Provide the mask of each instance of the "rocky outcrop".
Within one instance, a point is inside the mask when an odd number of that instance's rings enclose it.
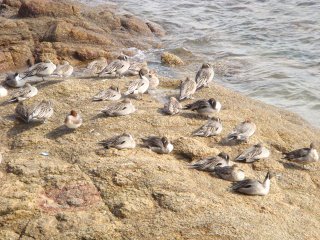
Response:
[[[12,117],[16,104],[0,105],[0,152],[3,158],[0,168],[0,239],[188,239],[285,239],[318,239],[320,226],[319,218],[320,198],[320,188],[319,163],[311,164],[307,171],[282,159],[282,152],[306,146],[312,141],[319,147],[319,129],[315,129],[294,114],[248,98],[217,85],[202,89],[193,96],[197,99],[214,97],[222,103],[222,110],[218,115],[222,121],[223,129],[221,136],[206,138],[192,136],[192,132],[205,123],[207,119],[199,118],[195,113],[185,110],[174,116],[162,115],[160,110],[164,105],[155,98],[163,99],[167,93],[178,94],[179,80],[160,78],[161,83],[156,96],[145,94],[142,100],[131,99],[138,110],[130,116],[112,118],[100,117],[97,112],[109,103],[90,101],[99,90],[108,88],[115,81],[95,81],[91,79],[72,79],[64,80],[54,79],[38,85],[39,93],[26,104],[32,104],[43,99],[52,99],[54,106],[54,115],[47,123],[38,125],[24,124]],[[248,146],[262,141],[271,151],[271,157],[252,164],[238,163],[249,178],[263,179],[268,169],[276,176],[271,179],[271,192],[265,197],[252,197],[236,194],[230,191],[230,183],[207,173],[189,169],[189,163],[224,151],[233,159]],[[231,146],[221,144],[221,140],[241,121],[249,118],[257,124],[257,130],[247,143]],[[159,155],[141,146],[140,138],[150,135],[165,135],[174,143],[174,151],[168,155]],[[124,132],[132,133],[138,144],[137,148],[129,150],[102,149],[96,142]],[[77,110],[84,119],[83,125],[75,131],[69,131],[62,126],[64,118],[71,108]],[[117,79],[117,85],[123,91],[130,78]],[[195,100],[187,100],[182,104],[187,104]],[[48,45],[43,47],[54,48]]]
[[[91,8],[87,6],[78,5],[74,2],[66,0],[26,0],[20,1],[10,0],[6,0],[2,2],[0,9],[0,18],[1,22],[0,29],[0,72],[10,69],[26,67],[27,61],[36,62],[49,58],[55,62],[65,59],[74,64],[78,64],[102,56],[111,59],[116,57],[119,53],[131,47],[135,47],[141,49],[146,49],[158,45],[156,36],[163,36],[164,31],[161,27],[148,21],[147,23],[141,19],[131,15],[119,15],[116,10],[108,7]],[[141,35],[145,36],[142,41]]]
[[[184,65],[184,63],[181,58],[176,55],[172,53],[166,52],[164,52],[161,56],[161,62],[164,64],[171,66],[177,66]]]

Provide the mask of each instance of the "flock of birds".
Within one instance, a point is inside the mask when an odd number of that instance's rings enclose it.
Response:
[[[141,99],[143,94],[158,87],[159,81],[155,70],[149,70],[146,62],[141,63],[129,61],[127,56],[121,55],[115,60],[108,64],[107,60],[103,57],[89,63],[85,71],[89,71],[92,75],[121,77],[125,75],[139,75],[139,78],[130,82],[126,91],[122,95],[118,87],[112,86],[108,89],[99,92],[93,97],[93,101],[114,101],[101,111],[105,116],[110,117],[129,115],[136,111],[135,107],[130,99],[132,97]],[[37,87],[31,85],[30,77],[36,76],[42,78],[54,75],[67,78],[73,74],[73,67],[66,61],[57,66],[49,60],[31,66],[27,71],[21,73],[9,74],[4,83],[11,88],[20,88],[11,94],[8,102],[18,102],[15,111],[17,117],[26,123],[37,121],[46,122],[52,115],[54,111],[52,101],[44,100],[32,106],[25,106],[24,101],[38,94]],[[219,135],[222,131],[222,124],[220,119],[211,115],[219,112],[221,108],[221,103],[213,98],[197,100],[190,104],[182,106],[180,102],[186,99],[193,99],[193,94],[204,87],[208,87],[213,80],[214,74],[213,66],[205,62],[197,73],[195,79],[187,78],[181,82],[179,98],[170,97],[169,102],[164,105],[163,112],[169,115],[176,115],[182,110],[189,110],[197,112],[200,116],[208,118],[208,122],[192,133],[196,136],[207,137]],[[271,174],[268,172],[263,182],[253,179],[245,179],[245,174],[238,164],[233,164],[228,155],[222,151],[219,155],[203,159],[190,165],[190,168],[209,172],[225,180],[233,182],[231,189],[237,192],[250,195],[265,195],[269,193]],[[232,132],[227,135],[226,140],[235,143],[247,142],[257,129],[254,122],[247,120],[236,125]],[[284,158],[304,165],[310,163],[319,161],[319,155],[312,142],[309,148],[298,149],[288,153],[284,153]],[[233,161],[250,163],[269,157],[270,151],[261,142],[250,147],[236,157]],[[151,136],[142,139],[144,145],[159,154],[169,154],[175,148],[166,136]],[[128,149],[136,147],[135,139],[129,134],[125,133],[99,142],[104,148]],[[83,121],[81,117],[76,111],[72,110],[65,118],[65,127],[75,129],[81,126]],[[4,86],[0,86],[0,97],[7,96],[8,92]],[[123,97],[123,101],[118,101]]]

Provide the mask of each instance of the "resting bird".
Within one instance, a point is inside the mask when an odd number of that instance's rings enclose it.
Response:
[[[305,148],[299,149],[286,153],[284,153],[284,159],[295,162],[296,163],[304,165],[307,164],[319,161],[319,156],[314,143],[311,143],[309,148]]]
[[[242,181],[236,182],[233,183],[231,187],[233,191],[248,195],[257,195],[264,196],[268,194],[270,189],[270,182],[271,176],[269,172],[268,172],[263,182],[257,181],[259,180],[247,179]]]
[[[159,79],[156,74],[156,71],[152,69],[153,70],[150,70],[147,76],[149,80],[149,89],[152,90],[156,89],[159,85],[160,82]]]
[[[206,124],[205,124],[195,131],[193,133],[194,136],[198,136],[205,137],[215,136],[220,134],[222,130],[222,126],[220,118],[218,118],[212,117],[212,118],[208,120]]]
[[[182,107],[178,100],[176,98],[172,97],[171,96],[169,102],[164,105],[163,112],[169,115],[174,115],[180,112],[180,109],[182,109]]]
[[[207,117],[211,115],[211,114],[215,112],[219,112],[221,108],[221,103],[212,98],[208,100],[202,99],[190,104],[187,104],[184,108],[184,109],[188,109],[192,111],[195,111],[202,116],[206,116]]]
[[[143,138],[142,139],[144,145],[153,151],[160,154],[166,154],[170,153],[173,149],[173,145],[170,142],[167,137],[163,137],[149,136],[151,137]]]
[[[251,163],[258,160],[265,158],[268,158],[270,155],[270,151],[260,143],[259,143],[245,150],[245,151],[235,158],[235,161]]]
[[[197,86],[196,82],[187,77],[184,81],[181,81],[180,88],[180,94],[179,99],[180,101],[184,99],[193,99],[192,95],[196,92]]]
[[[145,76],[148,74],[148,70],[146,69],[141,69],[139,72],[140,79],[138,79],[134,80],[129,83],[128,90],[123,94],[126,95],[135,94],[135,95],[144,93],[148,90],[149,86],[149,79]]]
[[[129,69],[130,65],[129,60],[128,62],[128,57],[124,55],[120,55],[117,59],[113,61],[102,70],[99,74],[99,76],[101,76],[105,74],[109,75],[113,75],[114,74],[119,77],[122,77],[125,72]]]
[[[229,159],[229,155],[223,152],[222,152],[215,156],[203,159],[191,164],[190,167],[191,168],[203,171],[207,171],[212,172],[216,167],[220,167],[229,166],[230,164]]]
[[[34,76],[41,77],[44,82],[44,77],[49,76],[55,71],[56,67],[56,65],[51,62],[52,61],[48,59],[44,62],[41,62],[34,65],[30,67],[27,71],[22,74],[24,74],[23,79],[26,78]]]
[[[113,137],[99,142],[99,144],[103,146],[108,149],[110,148],[123,149],[132,149],[136,147],[136,144],[134,139],[131,134],[123,133],[125,134],[118,135]]]
[[[197,89],[204,87],[208,87],[209,83],[212,82],[214,75],[214,71],[212,66],[208,63],[204,63],[201,68],[197,73],[195,79],[195,81],[197,85]]]
[[[10,102],[20,102],[28,99],[34,97],[32,96],[36,96],[38,92],[38,89],[36,87],[32,86],[28,83],[26,83],[25,87],[22,88],[13,93],[11,99],[7,101]]]
[[[246,120],[235,127],[231,133],[227,136],[228,141],[234,140],[241,141],[246,141],[255,133],[256,129],[256,124],[249,120]]]
[[[108,66],[108,63],[106,59],[107,58],[101,57],[91,62],[87,65],[86,70],[91,72],[93,74],[99,74],[102,70]]]
[[[35,121],[43,121],[43,123],[53,115],[53,111],[52,102],[47,100],[42,100],[41,102],[31,107],[25,106],[22,101],[18,104],[15,110],[17,117],[21,119],[26,123],[32,122]]]
[[[83,121],[81,117],[76,111],[72,110],[71,110],[70,114],[67,115],[65,119],[65,126],[69,128],[70,129],[75,129],[81,126]]]
[[[245,174],[243,170],[241,170],[237,164],[235,164],[231,166],[217,167],[215,167],[214,170],[215,175],[216,175],[222,179],[229,181],[240,181],[244,180],[245,176]]]
[[[93,97],[93,101],[106,101],[104,100],[114,101],[119,100],[121,98],[121,94],[119,88],[114,86],[110,86],[110,88],[106,90],[101,91]]]
[[[135,76],[139,75],[139,71],[143,68],[147,68],[147,63],[146,61],[142,62],[130,61],[130,65],[129,69],[125,72],[125,74],[133,76]]]
[[[129,99],[125,99],[122,101],[111,104],[101,111],[103,113],[107,116],[121,116],[128,115],[132,113],[136,110],[134,106],[130,100]]]
[[[66,78],[71,76],[73,72],[73,66],[71,66],[69,62],[64,60],[60,66],[59,64],[53,74],[55,74],[59,76],[60,77]]]
[[[9,86],[14,88],[18,88],[22,87],[26,84],[26,80],[21,77],[19,73],[17,73],[11,74],[11,73],[7,75],[5,80],[5,84]]]
[[[4,97],[8,95],[8,91],[4,86],[0,85],[0,97]]]

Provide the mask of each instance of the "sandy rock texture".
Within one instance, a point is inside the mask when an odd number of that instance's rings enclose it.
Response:
[[[319,164],[310,165],[311,170],[305,170],[281,160],[281,152],[307,146],[313,141],[320,147],[319,130],[312,127],[295,114],[247,98],[215,84],[196,93],[195,98],[216,97],[224,106],[219,114],[224,128],[221,136],[206,138],[192,137],[191,133],[206,121],[188,110],[172,117],[161,114],[164,97],[178,94],[179,80],[161,78],[160,89],[143,96],[143,100],[132,100],[137,109],[134,114],[122,117],[103,117],[98,112],[110,102],[92,102],[92,96],[113,84],[120,87],[123,93],[126,84],[133,78],[113,79],[99,79],[73,78],[65,81],[54,79],[38,84],[39,94],[25,103],[31,104],[44,99],[53,99],[55,113],[47,123],[26,125],[16,120],[13,114],[16,104],[1,104],[0,109],[0,148],[3,158],[0,168],[0,239],[202,239],[318,239],[320,226],[320,188]],[[225,151],[233,158],[248,146],[262,141],[271,151],[271,158],[252,164],[240,164],[248,177],[263,179],[268,169],[276,175],[272,180],[270,194],[264,197],[252,197],[235,194],[229,190],[230,183],[205,173],[187,168],[190,162]],[[175,148],[170,155],[159,155],[139,145],[135,150],[104,150],[97,142],[124,132],[131,133],[140,145],[140,138],[151,135],[166,135],[173,143]],[[221,139],[227,135],[237,123],[249,118],[257,124],[257,131],[247,144],[228,146],[221,144]],[[74,131],[67,130],[63,125],[65,115],[72,109],[78,111],[84,120],[83,126]]]
[[[92,8],[78,4],[73,1],[65,0],[3,0],[0,4],[0,72],[6,71],[10,69],[14,69],[26,67],[28,62],[32,63],[42,61],[48,58],[57,63],[61,60],[67,60],[74,65],[100,57],[105,57],[110,60],[117,57],[118,53],[130,47],[136,47],[140,49],[146,49],[159,45],[158,37],[163,36],[165,32],[162,27],[155,23],[128,14],[120,15],[114,7],[106,5]]]

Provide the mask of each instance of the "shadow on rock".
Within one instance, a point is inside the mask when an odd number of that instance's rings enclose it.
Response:
[[[60,126],[58,127],[52,131],[47,134],[46,135],[47,138],[52,139],[56,139],[65,135],[73,133],[76,130],[74,129],[70,129],[65,126]]]
[[[40,122],[35,122],[25,123],[19,120],[18,120],[16,124],[7,132],[7,136],[10,137],[18,135],[26,131],[31,130],[31,129],[41,125],[42,124],[44,123]]]

